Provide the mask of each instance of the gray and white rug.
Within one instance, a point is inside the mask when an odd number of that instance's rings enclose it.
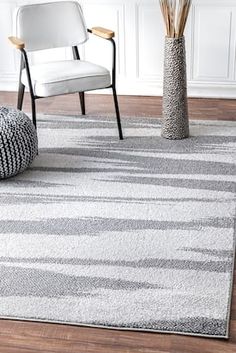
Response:
[[[125,141],[118,141],[116,122],[110,118],[49,116],[39,119],[39,140],[40,152],[30,169],[14,178],[0,182],[0,317],[101,326],[115,328],[132,329],[220,337],[227,337],[230,309],[235,242],[234,227],[235,203],[236,142],[236,122],[192,122],[191,127],[191,138],[180,141],[171,141],[160,138],[160,123],[159,119],[137,118],[123,119]]]

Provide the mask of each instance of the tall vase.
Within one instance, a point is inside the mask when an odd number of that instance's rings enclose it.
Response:
[[[163,96],[163,112],[162,131],[161,133],[162,137],[169,139],[181,139],[189,137],[189,124],[188,115],[187,92],[186,65],[185,42],[184,36],[179,38],[172,38],[166,37],[165,41],[164,62],[164,73]]]

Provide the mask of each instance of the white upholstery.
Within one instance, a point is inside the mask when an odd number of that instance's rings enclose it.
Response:
[[[49,3],[26,5],[20,7],[16,12],[15,25],[16,23],[16,36],[26,44],[18,47],[21,51],[21,62],[20,77],[21,81],[19,85],[17,107],[21,111],[24,97],[25,85],[29,88],[31,98],[32,116],[33,123],[36,129],[36,99],[42,97],[47,97],[79,92],[79,94],[82,115],[86,115],[85,104],[85,97],[84,92],[99,89],[108,88],[112,88],[119,138],[123,139],[118,102],[115,84],[116,52],[116,46],[113,38],[107,38],[112,44],[112,78],[109,71],[104,67],[85,61],[80,60],[77,46],[82,43],[86,42],[88,38],[88,33],[83,16],[81,8],[77,1],[56,1]],[[48,49],[59,47],[72,47],[74,60],[63,60],[39,64],[33,63],[28,59],[27,51],[32,51]]]
[[[83,43],[88,40],[88,34],[84,18],[79,3],[75,1],[64,1],[60,2],[44,3],[39,4],[25,5],[18,8],[16,12],[16,36],[20,38],[25,42],[27,51],[31,51],[45,49],[60,47],[73,46]]]
[[[34,94],[40,97],[44,97],[57,95],[91,90],[108,87],[111,83],[111,80],[109,71],[103,67],[94,64],[89,62],[77,60],[65,60],[63,61],[51,62],[37,65],[33,65],[30,67],[31,77]],[[28,84],[25,68],[22,73],[22,82],[26,87]]]

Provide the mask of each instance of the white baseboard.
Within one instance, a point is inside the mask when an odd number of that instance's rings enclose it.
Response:
[[[18,79],[16,73],[0,73],[0,91],[17,91],[18,87]]]
[[[233,83],[210,83],[201,81],[195,82],[190,81],[188,84],[188,97],[205,98],[213,98],[232,99],[236,99],[236,85]],[[134,80],[135,81],[118,79],[117,86],[117,90],[118,94],[123,95],[129,95],[152,96],[162,96],[162,81]],[[16,73],[0,73],[0,91],[17,91],[18,87],[18,78]],[[92,92],[94,93],[99,94],[110,94],[109,90],[101,90],[97,91]]]

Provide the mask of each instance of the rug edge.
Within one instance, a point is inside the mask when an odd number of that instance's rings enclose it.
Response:
[[[229,292],[228,303],[227,307],[226,328],[226,335],[227,339],[229,338],[230,334],[230,324],[231,312],[233,300],[234,279],[234,273],[236,269],[236,206],[235,209],[234,223],[233,230],[233,254],[232,265],[231,278]]]
[[[0,316],[0,320],[10,320],[14,321],[27,322],[47,324],[55,324],[62,325],[79,327],[86,328],[109,329],[109,330],[122,331],[141,332],[148,333],[169,334],[173,334],[185,336],[190,336],[208,338],[212,338],[228,340],[229,338],[228,332],[227,331],[225,335],[212,335],[196,333],[186,332],[173,331],[148,329],[138,328],[120,327],[100,325],[81,323],[52,320],[47,320],[32,318],[34,319],[28,318],[15,317],[7,316]]]

